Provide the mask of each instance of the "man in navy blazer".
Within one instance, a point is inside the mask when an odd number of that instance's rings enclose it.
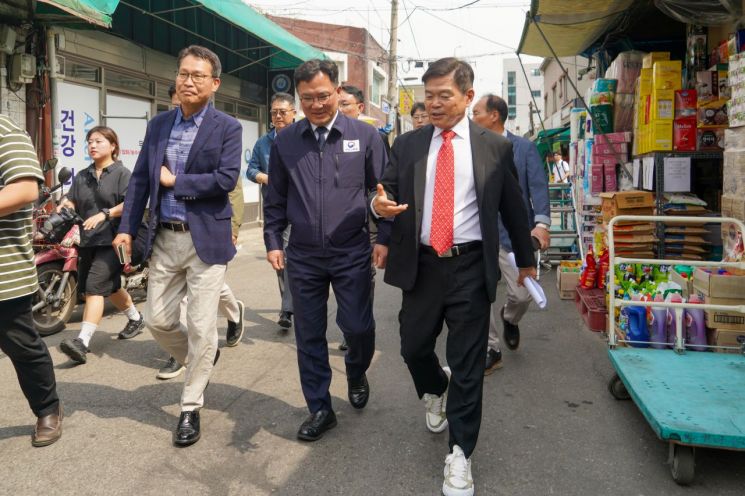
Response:
[[[528,215],[531,235],[539,241],[541,250],[547,249],[550,244],[549,228],[551,223],[547,176],[535,144],[524,138],[515,135],[503,128],[509,113],[507,103],[497,95],[489,94],[482,97],[473,107],[473,120],[481,126],[506,137],[512,142],[514,162]],[[514,350],[518,349],[520,336],[518,323],[528,309],[531,298],[526,288],[517,284],[518,271],[509,263],[508,254],[513,251],[508,234],[500,218],[499,225],[500,257],[499,263],[503,278],[507,286],[507,298],[504,306],[492,304],[489,334],[489,345],[486,358],[485,371],[486,376],[502,366],[502,357],[497,322],[502,321],[505,341],[509,349]]]
[[[189,446],[200,439],[199,409],[203,406],[203,393],[219,355],[216,322],[218,303],[227,265],[235,254],[231,230],[231,208],[228,195],[236,186],[240,170],[242,146],[241,126],[237,120],[213,108],[210,101],[220,84],[221,65],[218,56],[204,47],[191,45],[179,53],[176,89],[180,106],[151,120],[128,187],[118,236],[112,241],[116,250],[122,244],[130,254],[132,239],[137,234],[149,199],[148,233],[145,254],[150,257],[148,291],[144,318],[156,341],[180,363],[186,366],[186,375],[181,400],[181,415],[172,440],[176,446]],[[180,330],[180,302],[188,293],[189,303],[186,317],[187,333]]]

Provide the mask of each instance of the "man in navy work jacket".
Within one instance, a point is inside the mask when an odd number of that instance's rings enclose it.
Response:
[[[548,180],[539,154],[535,144],[524,138],[515,135],[503,128],[509,113],[507,103],[499,96],[488,94],[481,98],[473,107],[473,121],[481,126],[505,137],[512,142],[514,162],[528,215],[529,226],[532,236],[539,240],[541,250],[547,249],[551,243],[549,229],[551,224],[548,185]],[[527,311],[531,298],[526,288],[517,284],[518,271],[509,263],[508,254],[514,251],[507,232],[500,218],[499,227],[500,254],[499,261],[500,270],[507,287],[507,298],[504,306],[493,304],[491,310],[489,342],[485,366],[486,376],[502,366],[502,358],[497,322],[502,322],[505,341],[509,349],[516,350],[519,345],[520,335],[518,323]]]
[[[373,190],[387,163],[386,151],[376,129],[364,122],[348,118],[338,111],[338,67],[331,61],[310,60],[296,69],[294,77],[305,118],[277,134],[270,156],[269,179],[267,187],[264,235],[268,260],[276,271],[284,267],[282,233],[289,223],[293,227],[287,248],[289,284],[295,310],[295,332],[302,389],[311,415],[302,424],[297,435],[301,440],[314,441],[337,424],[329,392],[331,377],[326,336],[329,284],[333,289],[338,304],[337,322],[350,346],[345,358],[349,400],[354,408],[362,409],[369,399],[369,387],[366,374],[374,352],[375,342],[370,273],[371,248],[369,239],[367,194]],[[388,233],[382,224],[375,250],[377,266],[384,266]]]
[[[232,210],[228,195],[235,188],[240,171],[242,144],[241,126],[236,119],[214,109],[209,101],[220,86],[221,65],[217,55],[203,47],[191,45],[179,53],[176,89],[181,106],[155,117],[149,123],[141,151],[130,179],[118,235],[113,242],[115,249],[122,243],[130,252],[132,239],[138,232],[148,200],[150,211],[146,255],[151,254],[145,321],[158,343],[180,363],[186,366],[186,375],[181,399],[181,416],[172,440],[176,446],[189,446],[200,439],[199,409],[203,406],[203,393],[209,381],[213,366],[219,357],[216,321],[220,292],[224,282],[226,268],[236,251],[232,242],[231,221]],[[189,302],[186,318],[187,334],[180,330],[180,301],[188,294]]]

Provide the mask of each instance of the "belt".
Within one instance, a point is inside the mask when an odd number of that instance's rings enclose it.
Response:
[[[458,256],[482,248],[482,241],[472,241],[464,243],[453,245],[446,251],[442,254],[438,254],[435,249],[428,245],[420,245],[423,251],[441,258],[449,258]]]
[[[160,227],[171,230],[177,232],[189,232],[189,226],[187,223],[179,222],[160,222]]]

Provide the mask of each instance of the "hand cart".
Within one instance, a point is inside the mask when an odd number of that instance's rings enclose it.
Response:
[[[724,305],[616,300],[613,274],[616,263],[635,263],[653,265],[670,265],[678,263],[699,267],[745,268],[745,262],[726,262],[679,261],[615,257],[612,226],[621,221],[668,222],[691,224],[731,222],[745,233],[745,224],[735,219],[725,218],[646,216],[618,216],[610,220],[607,233],[611,276],[608,284],[609,302],[608,336],[610,361],[617,372],[608,384],[609,391],[617,400],[632,398],[658,437],[669,442],[669,462],[673,479],[682,486],[692,482],[695,470],[695,447],[745,450],[745,342],[739,348],[707,346],[707,351],[688,351],[684,340],[683,323],[683,309],[694,306],[698,309],[745,313],[745,305]],[[676,335],[673,349],[658,349],[617,346],[621,344],[640,344],[640,342],[619,339],[615,327],[615,306],[665,307],[674,309],[676,321]],[[736,350],[739,354],[707,352],[712,348]]]

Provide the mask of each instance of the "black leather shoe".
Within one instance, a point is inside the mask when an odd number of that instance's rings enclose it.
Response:
[[[233,347],[238,345],[244,333],[244,317],[245,305],[241,300],[237,300],[237,304],[239,308],[240,316],[238,322],[228,321],[227,325],[226,340],[227,347]]]
[[[342,340],[338,347],[339,350],[343,351],[347,351],[349,348],[348,344],[346,340],[345,336],[342,336]]]
[[[504,307],[501,311],[501,316],[503,323],[503,334],[505,343],[510,350],[517,350],[519,346],[520,342],[520,335],[519,326],[512,324],[504,319]]]
[[[288,312],[281,312],[279,316],[278,324],[281,328],[285,329],[289,329],[292,325],[292,313]]]
[[[489,348],[487,352],[485,367],[484,376],[489,375],[498,369],[502,368],[502,355],[501,350],[494,350]]]
[[[181,413],[178,425],[173,435],[173,441],[174,445],[181,447],[189,446],[197,442],[200,438],[200,428],[199,411],[186,411]]]
[[[319,410],[308,417],[301,426],[297,434],[298,439],[306,441],[315,441],[321,438],[326,431],[329,430],[337,425],[336,417],[333,411],[327,410]]]
[[[370,387],[365,374],[364,373],[360,379],[354,379],[348,378],[348,397],[352,406],[357,409],[361,409],[365,407],[369,398]]]

